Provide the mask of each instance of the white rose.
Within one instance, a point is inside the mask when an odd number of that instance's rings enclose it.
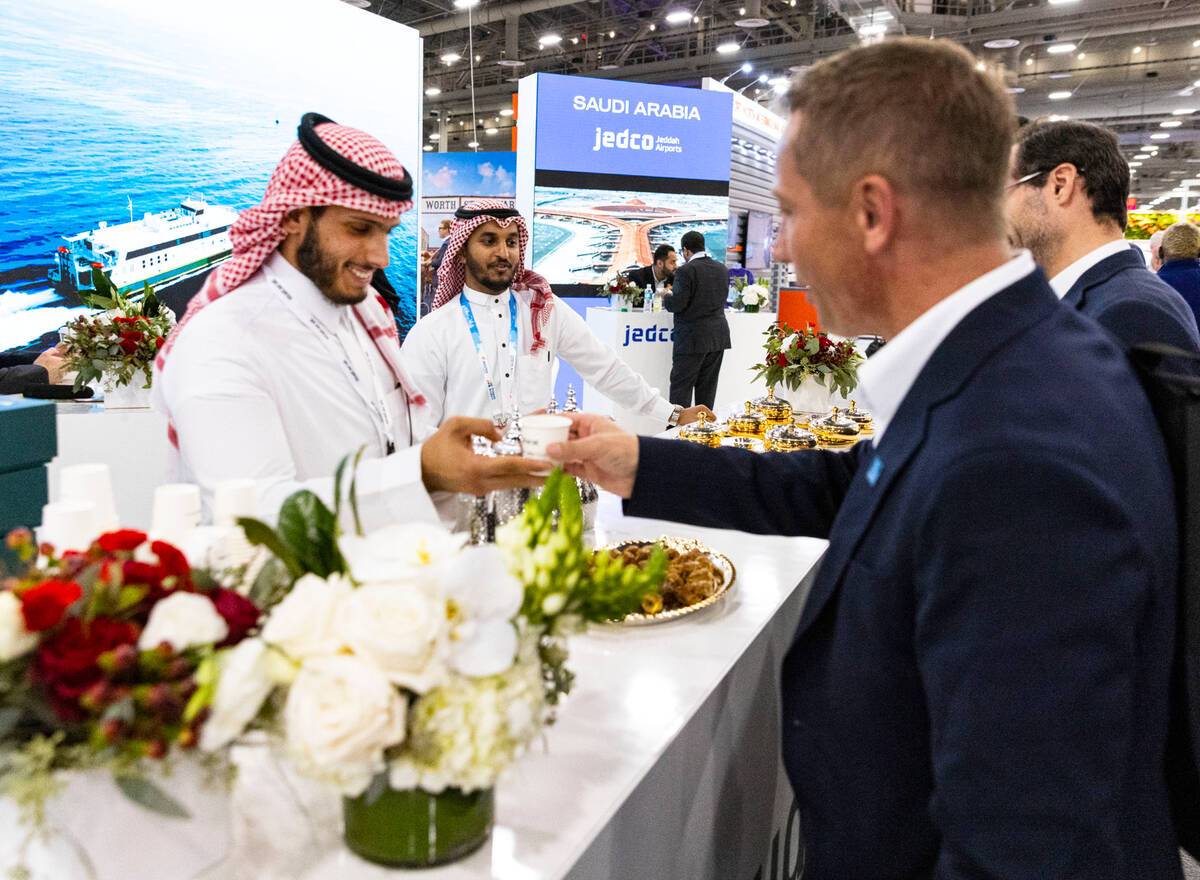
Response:
[[[300,661],[312,657],[337,653],[342,647],[333,631],[333,622],[337,605],[351,590],[349,582],[336,574],[326,580],[309,573],[297,580],[291,591],[271,612],[260,635],[265,642],[280,649],[293,660]]]
[[[257,713],[275,685],[271,675],[267,645],[259,638],[247,638],[233,648],[219,654],[221,666],[210,716],[202,728],[199,744],[202,750],[214,751],[222,748],[239,736]]]
[[[453,556],[462,545],[462,536],[456,536],[437,524],[415,522],[394,524],[378,530],[365,537],[345,535],[339,540],[339,547],[354,579],[360,583],[395,582],[408,581],[421,576],[431,566]]]
[[[302,773],[332,783],[343,795],[356,796],[365,790],[372,777],[384,767],[383,751],[405,739],[407,703],[403,697],[370,662],[348,655],[314,658],[304,663],[289,691],[284,710],[285,738],[288,750]]]
[[[508,572],[502,552],[495,544],[466,548],[438,568],[436,580],[448,604],[447,611],[450,626],[449,641],[449,661],[452,668],[464,675],[475,677],[497,674],[512,665],[517,650],[517,635],[511,619],[520,611],[525,591],[520,582]]]
[[[190,647],[221,642],[228,636],[228,626],[208,597],[197,593],[176,592],[156,603],[151,610],[147,624],[138,641],[139,650],[151,650],[163,642],[169,643],[175,651],[180,652]]]
[[[357,655],[370,661],[392,682],[422,694],[445,678],[444,645],[446,615],[443,603],[412,584],[372,583],[350,591],[338,606],[334,622],[334,628],[340,643]]]
[[[0,595],[0,662],[4,662],[26,654],[37,646],[39,639],[35,633],[31,633],[26,629],[19,598],[9,591],[2,591]]]

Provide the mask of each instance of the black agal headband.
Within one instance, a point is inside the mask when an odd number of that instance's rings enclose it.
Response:
[[[455,211],[454,217],[459,220],[469,220],[481,217],[490,217],[499,220],[512,218],[520,216],[520,212],[513,208],[490,208],[474,210],[469,210],[463,207],[461,207]]]
[[[391,201],[402,202],[410,201],[413,193],[413,180],[405,168],[403,178],[399,180],[379,174],[355,163],[338,152],[321,139],[315,130],[317,125],[334,122],[327,117],[310,111],[302,117],[298,130],[298,139],[305,151],[315,162],[341,179],[371,194]]]

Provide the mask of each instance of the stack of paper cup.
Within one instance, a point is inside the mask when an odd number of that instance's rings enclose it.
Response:
[[[161,485],[155,489],[150,533],[155,538],[174,543],[183,541],[189,531],[199,526],[201,522],[201,500],[199,488],[196,484],[175,483]]]
[[[38,542],[52,544],[57,552],[68,550],[86,550],[98,535],[96,505],[87,501],[68,500],[49,503],[43,507],[42,524],[38,530]]]
[[[101,463],[89,463],[63,467],[60,474],[59,485],[60,500],[90,503],[95,506],[95,518],[94,527],[98,533],[114,530],[120,526],[115,506],[110,471],[108,465]]]
[[[253,517],[257,515],[257,481],[250,479],[218,481],[214,486],[212,505],[212,523],[219,526],[234,525],[239,517]]]

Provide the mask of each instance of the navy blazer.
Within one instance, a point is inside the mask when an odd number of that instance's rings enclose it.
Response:
[[[689,354],[720,351],[731,347],[730,335],[725,310],[729,287],[727,270],[724,264],[707,256],[695,258],[678,266],[675,273],[672,293],[663,295],[663,307],[674,314],[674,354]]]
[[[1148,342],[1161,342],[1190,351],[1200,351],[1200,335],[1195,317],[1179,293],[1148,269],[1138,255],[1129,249],[1106,258],[1087,270],[1065,294],[1063,300],[1099,323],[1114,336],[1126,351],[1135,345]]]
[[[781,673],[783,758],[797,797],[807,849],[805,880],[1001,879],[1156,880],[1182,877],[1165,792],[1163,760],[1174,621],[1177,544],[1171,475],[1153,414],[1124,357],[1101,329],[1060,305],[1038,270],[971,311],[931,355],[877,446],[862,441],[849,452],[756,453],[642,437],[634,494],[625,504],[626,513],[764,533],[830,538]]]
[[[1165,262],[1158,272],[1158,277],[1163,281],[1179,292],[1192,311],[1194,316],[1200,322],[1200,259],[1175,259]]]

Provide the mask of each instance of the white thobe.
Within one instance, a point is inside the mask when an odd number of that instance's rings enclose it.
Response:
[[[332,505],[334,472],[342,458],[366,445],[356,481],[360,510],[367,528],[401,520],[432,519],[437,515],[421,480],[420,447],[414,445],[410,408],[379,353],[351,309],[330,302],[311,281],[276,251],[259,271],[238,288],[197,312],[178,336],[154,385],[154,407],[164,412],[176,431],[179,446],[168,454],[168,480],[199,483],[207,510],[214,485],[222,480],[248,478],[258,480],[259,516],[273,523],[284,500],[297,490],[310,489]],[[298,307],[320,321],[335,337],[328,341],[296,313],[271,281],[271,275],[293,295]],[[372,416],[371,406],[378,402],[390,412],[396,452],[387,457],[383,421]],[[362,381],[356,384],[342,361],[347,358]]]
[[[582,317],[565,303],[554,303],[543,336],[547,345],[535,354],[529,354],[532,335],[530,303],[533,291],[514,292],[518,314],[518,354],[513,364],[508,290],[501,294],[482,293],[465,286],[463,293],[418,322],[405,338],[403,353],[414,380],[430,404],[420,415],[421,435],[430,433],[447,418],[456,414],[493,419],[498,413],[508,414],[513,402],[522,414],[547,408],[553,392],[554,358],[563,357],[588,383],[622,407],[657,419],[665,426],[675,408],[592,332]],[[496,395],[495,404],[490,398],[482,367],[460,304],[462,294],[470,302]]]

